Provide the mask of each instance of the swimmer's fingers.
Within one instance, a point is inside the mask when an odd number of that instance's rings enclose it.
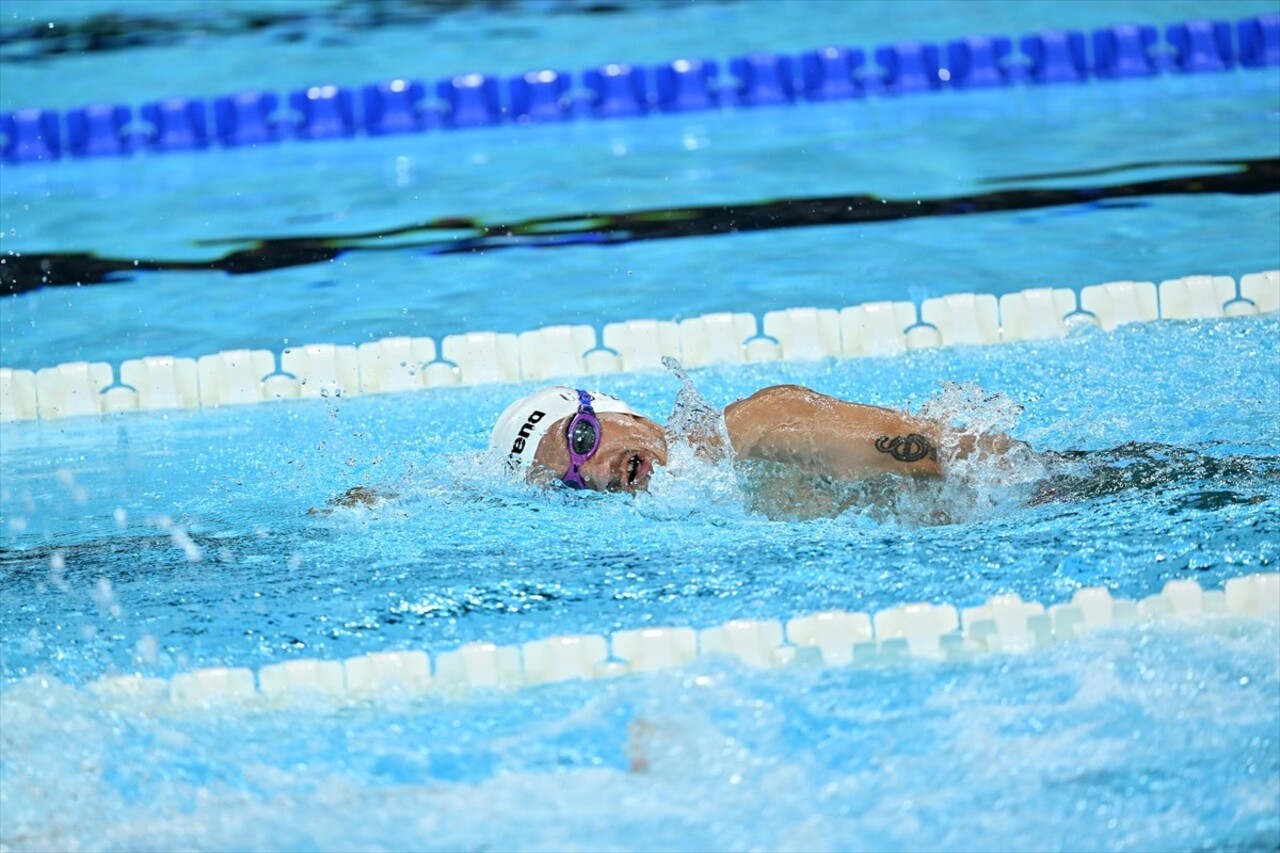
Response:
[[[396,497],[394,493],[386,493],[380,492],[370,487],[362,486],[356,486],[349,489],[341,496],[332,498],[327,502],[332,506],[351,508],[361,506],[373,508],[389,498]]]

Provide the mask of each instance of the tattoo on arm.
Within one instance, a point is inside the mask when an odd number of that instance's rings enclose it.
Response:
[[[926,458],[937,461],[937,450],[927,437],[917,433],[911,433],[905,436],[880,436],[875,441],[875,447],[880,452],[889,454],[895,459],[902,462],[916,462]]]

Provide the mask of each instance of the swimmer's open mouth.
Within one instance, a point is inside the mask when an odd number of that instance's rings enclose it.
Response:
[[[630,457],[626,471],[626,480],[625,488],[633,491],[637,489],[646,488],[649,478],[652,473],[655,462],[654,457],[637,452]]]

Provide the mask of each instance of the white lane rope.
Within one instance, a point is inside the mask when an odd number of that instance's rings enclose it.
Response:
[[[707,628],[649,627],[603,634],[558,635],[515,645],[475,642],[447,651],[404,650],[371,653],[342,660],[300,659],[264,666],[259,669],[217,667],[196,669],[165,678],[133,674],[111,674],[74,689],[49,676],[31,676],[6,688],[10,697],[78,689],[113,707],[146,709],[237,704],[262,707],[302,699],[341,702],[365,701],[385,694],[459,696],[476,689],[507,689],[569,681],[604,679],[685,667],[712,656],[728,657],[750,667],[769,669],[799,666],[887,666],[914,660],[947,662],[966,661],[982,655],[1027,653],[1109,627],[1174,620],[1252,619],[1280,623],[1280,573],[1260,573],[1229,579],[1222,589],[1203,590],[1193,579],[1168,581],[1161,592],[1139,600],[1115,598],[1103,586],[1078,589],[1069,602],[1049,605],[1025,601],[1015,594],[996,595],[975,608],[926,603],[906,604],[873,613],[826,611],[780,620],[734,620]]]
[[[182,410],[296,399],[399,392],[446,386],[509,383],[660,369],[662,356],[675,356],[689,369],[710,365],[894,355],[913,349],[961,344],[980,345],[1065,337],[1076,325],[1092,324],[1108,332],[1126,323],[1264,314],[1280,311],[1280,269],[1240,277],[1197,275],[1162,281],[1119,281],[1080,288],[1038,288],[1000,295],[964,293],[912,302],[874,302],[837,309],[800,307],[766,313],[760,318],[745,312],[715,313],[677,321],[641,319],[606,324],[599,334],[590,324],[553,326],[516,334],[481,331],[445,336],[439,343],[428,337],[395,337],[354,345],[322,343],[289,348],[278,354],[267,350],[230,350],[193,358],[158,355],[124,361],[118,368],[107,362],[69,362],[35,370],[0,368],[0,423],[142,411]]]

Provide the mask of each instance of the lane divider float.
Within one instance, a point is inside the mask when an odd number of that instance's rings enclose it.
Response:
[[[47,162],[67,156],[78,158],[257,146],[287,140],[337,139],[500,125],[526,125],[583,118],[604,119],[725,108],[745,108],[960,89],[1150,77],[1163,73],[1193,74],[1280,66],[1280,13],[1237,21],[1195,20],[1159,28],[1140,24],[1111,25],[1091,32],[1051,30],[1021,37],[975,36],[937,44],[907,40],[875,48],[873,69],[864,50],[836,45],[791,56],[764,52],[732,58],[728,64],[730,79],[722,81],[716,60],[686,57],[646,67],[619,62],[584,71],[577,79],[567,71],[545,68],[506,79],[479,73],[459,74],[437,81],[433,87],[418,79],[397,79],[360,86],[314,85],[285,95],[254,89],[214,98],[174,97],[146,103],[136,110],[123,104],[97,104],[68,110],[24,109],[0,115],[0,160],[9,163]]]
[[[661,369],[664,354],[678,357],[686,367],[892,355],[920,348],[1062,338],[1077,325],[1092,324],[1107,332],[1127,323],[1262,314],[1280,312],[1280,269],[1240,277],[1198,275],[1163,281],[1120,281],[1081,288],[1037,288],[1002,295],[965,293],[925,299],[919,307],[908,301],[880,301],[838,309],[803,307],[767,312],[759,320],[751,313],[714,313],[676,321],[641,319],[605,324],[599,337],[591,325],[559,325],[517,334],[483,331],[444,336],[439,345],[429,337],[394,337],[353,345],[320,343],[287,348],[278,355],[266,350],[230,350],[193,358],[158,355],[124,361],[117,370],[108,362],[70,362],[36,370],[0,368],[0,423],[141,411],[187,410],[284,400],[399,392],[447,386],[546,381],[555,378]]]
[[[713,656],[729,657],[749,667],[768,669],[796,666],[891,666],[911,661],[964,662],[985,654],[1030,652],[1107,627],[1219,615],[1280,622],[1280,573],[1260,573],[1229,579],[1222,589],[1203,590],[1193,579],[1167,581],[1161,592],[1139,600],[1114,598],[1104,586],[1078,589],[1068,603],[1047,606],[1009,594],[998,595],[975,607],[923,603],[905,604],[871,614],[836,610],[802,615],[784,621],[739,619],[699,630],[684,626],[638,628],[614,633],[552,636],[513,646],[479,642],[432,654],[419,650],[377,652],[341,660],[298,659],[252,669],[220,667],[202,668],[165,678],[129,674],[104,676],[80,688],[110,704],[185,707],[235,703],[268,705],[276,700],[319,699],[360,702],[387,693],[456,697],[475,689],[508,689],[576,680],[592,680],[681,668]],[[71,689],[48,676],[31,676],[8,687],[8,691]]]

